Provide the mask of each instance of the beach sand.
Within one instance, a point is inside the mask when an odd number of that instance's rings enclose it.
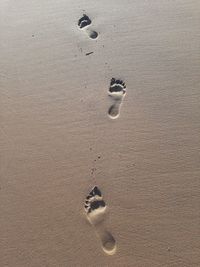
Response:
[[[199,225],[200,181],[200,60],[200,2],[196,0],[160,0],[150,1],[140,0],[78,1],[66,0],[23,0],[17,1],[1,0],[0,5],[0,111],[1,115],[0,134],[1,165],[0,172],[0,266],[19,267],[123,266],[128,267],[200,267],[200,230]],[[84,208],[86,198],[95,185],[102,195],[94,195]],[[81,28],[78,24],[84,13],[92,22]],[[115,87],[109,90],[112,77],[117,80]]]

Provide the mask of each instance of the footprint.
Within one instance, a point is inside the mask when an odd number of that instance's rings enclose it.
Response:
[[[87,218],[92,226],[93,226],[97,235],[100,239],[102,244],[102,248],[105,253],[109,255],[113,255],[116,251],[116,242],[114,238],[110,232],[106,230],[104,224],[106,216],[107,207],[102,197],[102,196],[101,192],[97,186],[94,186],[93,188],[85,200],[85,209]]]
[[[95,31],[88,28],[88,27],[92,22],[90,18],[85,14],[83,14],[83,16],[79,19],[78,24],[79,28],[82,29],[86,30],[86,31],[88,35],[91,39],[96,39],[98,37],[98,33]]]
[[[111,80],[109,89],[108,94],[112,99],[113,104],[110,107],[108,111],[108,114],[111,119],[115,119],[119,117],[120,113],[120,108],[124,97],[126,93],[126,85],[123,81],[118,79],[112,78]]]

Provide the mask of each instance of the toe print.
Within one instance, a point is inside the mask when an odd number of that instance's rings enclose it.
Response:
[[[85,14],[83,14],[83,15],[78,21],[78,25],[80,29],[84,29],[89,37],[92,39],[96,39],[98,37],[98,33],[95,31],[88,28],[89,24],[90,26],[92,22],[90,18]]]
[[[125,82],[119,79],[112,78],[110,82],[110,88],[109,86],[108,94],[111,98],[113,103],[111,105],[108,111],[108,114],[111,119],[115,119],[119,117],[120,113],[120,110],[123,99],[126,93],[126,86]]]
[[[100,239],[102,244],[102,248],[105,253],[109,255],[113,255],[116,251],[116,242],[114,238],[110,232],[106,230],[105,225],[104,227],[105,221],[105,214],[107,206],[103,198],[100,190],[96,185],[91,191],[88,196],[87,196],[84,204],[86,215],[90,223],[94,228],[97,235]]]

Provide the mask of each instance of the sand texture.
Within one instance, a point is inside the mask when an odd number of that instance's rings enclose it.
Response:
[[[87,0],[0,0],[0,267],[7,267],[162,267],[200,267],[200,0],[194,0]]]

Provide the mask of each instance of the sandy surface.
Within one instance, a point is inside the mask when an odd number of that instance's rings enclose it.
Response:
[[[200,0],[157,0],[153,1],[137,0],[130,1],[106,0],[99,1],[45,0],[0,0],[0,111],[1,115],[0,130],[0,147],[1,153],[0,176],[0,266],[19,267],[117,266],[132,267],[200,267],[200,181],[200,53]],[[103,251],[96,226],[88,221],[84,208],[85,198],[95,184],[101,190],[106,206],[106,214],[99,223],[102,230],[107,229],[115,239],[117,249],[113,255],[108,255]],[[121,104],[120,115],[117,119],[108,118],[108,110],[112,103],[112,97],[107,96],[111,77],[122,79],[126,84],[126,93]],[[87,14],[92,22],[87,29],[79,29],[77,24],[83,13]],[[91,39],[88,34],[90,30],[98,32],[98,39]]]

